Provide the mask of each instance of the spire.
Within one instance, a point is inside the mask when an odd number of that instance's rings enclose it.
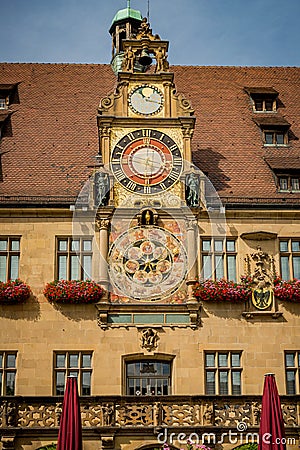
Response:
[[[137,34],[139,28],[142,22],[142,16],[140,11],[131,8],[131,0],[127,0],[127,7],[121,10],[117,11],[114,17],[109,31],[112,37],[112,66],[115,73],[120,71],[124,53],[123,44],[123,40],[131,39],[133,35]]]

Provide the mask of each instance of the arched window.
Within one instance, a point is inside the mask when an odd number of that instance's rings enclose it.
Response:
[[[126,361],[126,395],[144,396],[153,395],[171,395],[171,362],[166,360],[146,359],[141,359],[139,360]]]

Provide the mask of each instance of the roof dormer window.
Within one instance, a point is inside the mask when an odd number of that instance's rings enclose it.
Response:
[[[14,103],[18,103],[18,96],[17,89],[18,83],[14,83],[16,84],[0,84],[0,110],[7,109],[9,108],[10,104]]]
[[[288,143],[288,138],[287,133],[286,133],[282,131],[272,131],[266,130],[268,131],[264,131],[264,145],[280,146],[289,144]]]
[[[4,96],[0,94],[0,109],[7,109],[8,107],[9,102],[8,101],[8,97],[4,97]]]
[[[249,87],[244,90],[249,94],[253,107],[253,112],[264,113],[273,112],[273,113],[277,111],[277,102],[278,92],[271,87]]]
[[[276,101],[275,99],[267,98],[266,99],[262,98],[254,98],[253,101],[253,107],[255,112],[272,112],[276,111]]]
[[[253,119],[256,124],[260,127],[262,133],[263,143],[264,146],[285,146],[289,144],[288,133],[290,126],[289,122],[286,121],[285,118],[278,114],[274,115],[262,116],[255,116]]]
[[[300,190],[300,175],[294,174],[293,175],[289,174],[279,174],[277,175],[278,185],[278,191],[281,192],[293,192],[298,193]]]

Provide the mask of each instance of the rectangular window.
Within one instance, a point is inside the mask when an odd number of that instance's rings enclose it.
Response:
[[[261,112],[267,111],[269,112],[276,111],[276,100],[272,98],[265,98],[259,97],[254,99],[254,111]]]
[[[0,109],[6,109],[8,108],[8,104],[7,99],[6,97],[0,96]]]
[[[67,237],[65,238],[57,238],[57,279],[74,280],[82,280],[91,279],[92,271],[92,238],[73,238]]]
[[[292,395],[299,394],[300,390],[300,351],[286,351],[285,354],[285,361],[286,383],[286,393]]]
[[[216,279],[214,280],[225,278],[229,280],[236,281],[236,241],[233,239],[219,239],[203,238],[201,242],[201,262],[202,278],[207,279]]]
[[[287,133],[282,131],[264,131],[264,144],[267,145],[280,146],[285,145],[289,142],[288,141]]]
[[[0,352],[0,395],[7,396],[11,396],[15,395],[15,391],[16,369],[16,362],[17,352],[4,351],[6,352]]]
[[[296,279],[300,279],[300,239],[283,239],[279,241],[280,257],[280,262],[281,278],[284,280]]]
[[[241,363],[241,352],[235,351],[221,351],[217,352],[205,352],[205,394],[210,395],[240,395],[242,391],[241,386],[241,374],[242,370]]]
[[[296,192],[300,191],[300,176],[295,175],[291,176],[287,175],[277,175],[278,181],[278,185],[279,191],[289,191]]]
[[[171,395],[171,363],[166,361],[149,360],[139,360],[126,363],[126,395],[146,396],[151,395]]]
[[[54,395],[64,395],[66,380],[67,376],[74,376],[77,378],[79,391],[80,395],[84,395],[88,396],[91,395],[91,386],[92,364],[92,352],[77,352],[70,351],[68,352],[54,352]]]
[[[0,281],[4,282],[11,279],[13,280],[19,278],[19,270],[20,248],[20,237],[0,237]]]

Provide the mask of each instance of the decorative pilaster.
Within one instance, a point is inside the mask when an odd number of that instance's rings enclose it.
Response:
[[[107,262],[108,250],[108,244],[109,232],[110,220],[106,218],[102,218],[96,217],[96,224],[99,231],[99,239],[100,259],[99,276],[100,280],[99,280],[106,293],[103,298],[103,302],[107,300],[107,295],[109,283],[108,268]]]
[[[189,220],[187,230],[187,242],[188,264],[188,273],[187,277],[188,293],[188,302],[197,302],[194,292],[193,286],[195,285],[197,276],[197,242],[196,237],[197,221],[193,219]]]

